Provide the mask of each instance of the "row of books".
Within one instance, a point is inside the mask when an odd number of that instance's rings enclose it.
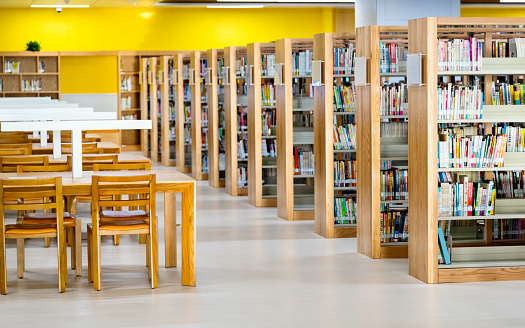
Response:
[[[127,78],[122,79],[120,85],[120,91],[132,91],[132,79],[131,77],[127,77]]]
[[[4,80],[0,79],[0,92],[4,91],[3,90],[3,81]]]
[[[191,133],[191,129],[189,125],[186,125],[184,128],[184,144],[187,145],[191,145],[192,141]]]
[[[276,109],[272,109],[270,110],[265,111],[261,114],[262,128],[262,135],[265,136],[271,136],[272,134],[272,128],[276,128]]]
[[[500,83],[492,82],[492,105],[525,105],[525,85],[517,83],[515,84],[504,83]]]
[[[238,167],[237,172],[237,184],[238,188],[247,188],[248,183],[247,176],[247,168],[245,167]]]
[[[381,87],[380,102],[380,115],[404,115],[403,106],[408,103],[408,94],[407,85],[401,82],[402,83],[398,83],[390,85],[385,85]]]
[[[335,115],[334,113],[333,118],[334,118],[333,123],[335,125],[342,125],[346,124],[355,125],[356,123],[356,116],[353,112],[352,114],[344,115]]]
[[[262,142],[262,157],[275,157],[277,156],[277,152],[276,139],[263,139]]]
[[[493,240],[508,240],[525,239],[525,219],[498,219],[492,221],[493,236]]]
[[[182,73],[183,79],[189,79],[189,76],[190,64],[183,64],[182,69]]]
[[[138,119],[138,114],[131,114],[127,115],[122,115],[121,118],[123,120],[138,120],[139,118]]]
[[[470,182],[468,176],[465,175],[455,174],[453,180],[446,179],[438,183],[438,216],[485,216],[494,214],[494,206],[496,195],[496,190],[494,186],[494,181],[490,180],[486,180],[483,182]],[[440,180],[443,180],[443,175],[439,175]]]
[[[206,77],[207,64],[207,60],[205,59],[201,59],[200,62],[200,77],[201,79],[205,79]]]
[[[438,119],[481,119],[483,111],[483,91],[476,86],[453,85],[451,82],[438,87]]]
[[[466,137],[460,137],[453,135],[439,134],[438,149],[438,168],[476,168],[503,167],[506,148],[507,146],[507,135],[477,135]]]
[[[399,62],[408,60],[406,58],[408,48],[406,44],[387,43],[380,42],[380,73],[399,73]]]
[[[492,57],[512,57],[525,58],[525,38],[509,38],[508,42],[498,41],[492,41]]]
[[[131,107],[131,96],[126,96],[128,97],[122,97],[121,100],[121,110],[130,109]]]
[[[264,76],[273,77],[275,73],[275,58],[276,58],[275,54],[262,54],[261,57],[261,72],[262,76]]]
[[[333,125],[333,129],[334,149],[337,150],[349,150],[356,149],[356,128],[355,124],[353,125],[346,124],[338,126]]]
[[[191,101],[191,88],[189,84],[185,84],[184,83],[183,88],[184,101],[188,101],[187,102]]]
[[[297,51],[292,53],[292,75],[296,75],[303,76],[312,74],[312,68],[311,64],[312,60],[312,53],[309,49],[305,51]]]
[[[501,134],[507,135],[507,147],[506,152],[525,152],[525,128],[521,126],[510,126],[503,124],[504,125],[492,128],[496,130]]]
[[[340,86],[334,86],[333,95],[334,98],[333,105],[334,112],[355,112],[356,108],[356,90],[353,81],[350,85]]]
[[[381,171],[381,200],[408,200],[408,169],[393,169],[385,170]]]
[[[248,120],[247,119],[247,109],[248,108],[245,107],[241,108],[237,115],[237,131],[246,131],[247,129]]]
[[[38,63],[38,73],[44,73],[45,71],[45,62],[43,60],[39,60]]]
[[[200,84],[201,99],[201,103],[207,103],[208,99],[207,89],[207,85],[202,81]]]
[[[299,148],[295,147],[293,148],[294,160],[294,175],[314,175],[314,155],[313,151],[305,150],[304,148],[300,150]]]
[[[202,155],[201,160],[201,167],[202,173],[206,174],[209,173],[209,164],[208,157],[207,153],[206,153]]]
[[[349,43],[345,46],[347,47],[337,48],[334,47],[333,52],[334,70],[333,74],[354,74],[354,67],[355,51],[353,43]]]
[[[408,137],[408,123],[403,119],[399,119],[399,121],[395,121],[383,122],[380,123],[380,137],[393,138],[399,138]]]
[[[483,43],[476,38],[470,38],[467,39],[438,40],[437,54],[438,58],[438,71],[482,71]]]
[[[207,106],[202,106],[201,109],[201,122],[202,124],[207,126],[208,118],[208,110]]]
[[[343,197],[334,197],[334,221],[336,225],[341,224],[357,224],[357,204],[355,198]]]
[[[248,144],[246,139],[242,139],[237,142],[237,159],[247,159],[248,157]]]
[[[217,59],[217,77],[220,81],[222,79],[224,66],[224,58],[219,58],[221,59]],[[221,85],[221,83],[218,84]]]
[[[262,102],[262,106],[276,106],[276,97],[275,88],[273,84],[262,84],[261,87]]]
[[[246,76],[246,72],[247,58],[245,57],[239,57],[241,58],[236,58],[236,76],[239,77],[243,78]]]
[[[20,62],[16,62],[6,61],[4,63],[4,73],[17,74],[21,73],[20,72]]]
[[[191,121],[191,106],[186,105],[185,107],[184,105],[184,123],[190,123]]]
[[[22,80],[21,89],[22,92],[26,92],[41,91],[42,89],[42,81],[39,79],[32,79],[30,80]]]
[[[393,210],[391,211],[381,213],[381,243],[408,242],[408,211],[399,211]]]
[[[392,161],[390,160],[383,160],[381,161],[381,165],[380,169],[383,170],[388,170],[392,168]]]
[[[201,131],[201,148],[203,151],[208,150],[208,129],[206,128],[202,128]]]
[[[499,172],[494,172],[495,176],[495,184],[497,192],[497,198],[525,198],[525,171],[501,171]]]
[[[176,137],[176,127],[173,125],[169,127],[169,140],[171,141],[175,141]]]
[[[356,161],[344,160],[342,161],[334,161],[334,187],[357,187],[357,178]]]

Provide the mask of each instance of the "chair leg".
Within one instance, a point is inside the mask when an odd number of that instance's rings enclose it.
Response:
[[[93,282],[92,267],[92,230],[88,224],[87,229],[87,239],[88,259],[88,282]]]
[[[82,276],[82,251],[81,230],[81,220],[76,219],[78,220],[75,220],[74,237],[74,252],[72,252],[72,264],[73,262],[73,255],[74,253],[74,258],[76,273],[77,276]]]
[[[65,235],[65,231],[62,227],[62,231],[58,231],[61,227],[58,227],[57,232],[58,232],[57,239],[57,251],[58,261],[59,283],[59,292],[66,292],[67,274],[67,257],[65,245],[66,240]]]
[[[21,279],[22,278],[23,278],[25,267],[25,239],[23,238],[18,238],[17,241],[17,277]]]
[[[147,236],[146,234],[140,234],[139,237],[139,244],[146,244]]]
[[[66,247],[68,246],[70,247],[71,257],[71,270],[75,270],[76,268],[76,262],[75,255],[76,257],[75,248],[75,243],[74,238],[75,236],[74,231],[75,233],[74,228],[67,228],[66,231],[66,237],[67,243]]]
[[[151,283],[151,287],[153,288],[157,288],[158,283],[158,279],[157,264],[155,263],[156,259],[156,257],[154,253],[155,249],[154,248],[154,238],[152,238],[151,234],[149,234],[147,239],[148,239],[149,250],[150,254],[150,261],[149,268]]]
[[[48,248],[50,247],[51,239],[52,238],[46,237],[45,240],[45,247]]]
[[[95,227],[93,227],[92,238],[92,274],[94,285],[94,290],[100,291],[101,287],[101,270],[100,241],[100,237],[98,229]]]
[[[5,295],[7,292],[7,275],[5,247],[5,236],[4,229],[0,229],[0,257],[1,255],[0,262],[0,294]]]
[[[147,236],[146,251],[146,263],[148,270],[148,276],[151,281],[152,275],[152,271],[151,260],[152,262],[151,250],[150,235],[145,235]]]
[[[114,235],[112,236],[113,238],[114,245],[119,245],[119,235]]]

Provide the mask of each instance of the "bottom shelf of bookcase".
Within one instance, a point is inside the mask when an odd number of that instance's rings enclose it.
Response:
[[[277,207],[277,197],[264,197],[264,195],[261,201],[261,207]]]
[[[237,196],[248,196],[248,189],[247,187],[245,188],[238,188],[237,191]]]
[[[382,244],[381,247],[381,258],[408,258],[408,243],[403,242],[403,243],[399,242],[401,243],[392,243]]]
[[[293,213],[293,219],[294,221],[305,220],[314,220],[315,218],[314,211],[312,210],[294,210]]]
[[[356,238],[357,236],[357,227],[341,227],[337,225],[336,225],[334,230],[335,232],[335,238]]]
[[[501,260],[496,263],[493,264],[496,266],[487,266],[491,263],[485,262],[478,264],[484,267],[450,267],[453,265],[446,265],[447,268],[441,268],[444,267],[440,265],[438,271],[438,283],[470,282],[499,281],[525,280],[525,266],[525,262],[521,262],[524,266],[514,266],[510,263],[506,263],[512,266],[502,266]],[[466,263],[461,264],[466,266]]]

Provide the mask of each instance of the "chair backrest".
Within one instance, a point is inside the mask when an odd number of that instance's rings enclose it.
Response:
[[[93,164],[93,171],[150,171],[151,169],[151,164],[147,162],[143,162],[145,163],[132,163],[110,164]]]
[[[29,151],[29,155],[33,154],[32,153],[33,145],[32,143],[16,143],[14,144],[1,144],[0,147],[2,149],[26,149]]]
[[[47,210],[55,209],[57,214],[57,226],[62,226],[63,222],[63,202],[62,177],[52,177],[54,178],[36,179],[25,179],[9,178],[0,180],[0,226],[4,226],[4,210],[26,211],[31,210]],[[6,204],[5,200],[15,198],[46,198],[47,202],[26,204]]]
[[[118,155],[116,154],[107,154],[105,155],[88,155],[82,156],[83,169],[86,170],[92,170],[93,166],[93,164],[118,164]],[[72,166],[72,156],[68,154],[67,159],[67,163]]]
[[[49,155],[42,155],[40,156],[6,156],[0,157],[0,172],[17,172],[17,166],[22,165],[45,166],[49,165]]]
[[[23,143],[28,143],[28,135],[22,133],[14,132],[13,133],[7,132],[3,132],[1,133],[0,134],[0,144],[4,144]]]
[[[71,171],[71,165],[63,164],[51,164],[49,165],[18,165],[17,168],[17,173],[32,172],[60,172]]]
[[[152,218],[156,216],[155,206],[156,198],[156,174],[150,174],[146,175],[102,176],[92,175],[92,213],[100,214],[102,207],[118,208],[127,207],[139,207],[146,208]],[[138,199],[107,199],[108,195],[112,196],[121,195],[138,195]]]
[[[31,154],[29,149],[25,148],[0,148],[0,156],[6,156],[25,155],[29,155]]]
[[[85,153],[89,152],[90,153],[99,153],[103,150],[97,148],[97,144],[96,142],[92,142],[90,143],[82,143],[82,152]],[[62,151],[62,153],[67,154],[71,154],[72,152],[72,144],[68,143],[64,143],[61,145]]]

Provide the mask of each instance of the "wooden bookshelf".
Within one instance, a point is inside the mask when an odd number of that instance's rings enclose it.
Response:
[[[119,66],[118,89],[118,119],[141,119],[141,80],[143,77],[141,67],[141,56],[133,54],[124,55],[119,53],[117,56],[117,61]],[[141,150],[141,130],[121,130],[120,135],[122,151],[137,151]]]
[[[174,75],[176,78],[174,79],[175,89],[175,110],[176,156],[176,166],[178,171],[184,173],[191,173],[191,139],[190,130],[191,118],[186,115],[188,108],[191,114],[191,96],[189,81],[190,55],[178,54],[174,58]]]
[[[192,51],[190,55],[190,70],[189,74],[191,91],[191,137],[192,141],[191,150],[192,174],[193,178],[197,180],[208,180],[208,165],[207,161],[208,155],[208,118],[208,110],[207,93],[204,74],[207,73],[202,71],[202,67],[206,67],[207,63],[206,57],[207,53],[203,51]]]
[[[408,48],[408,27],[382,26],[366,26],[357,29],[357,50],[356,57],[366,57],[369,82],[364,86],[357,86],[357,170],[359,174],[357,182],[357,211],[358,221],[357,230],[358,252],[372,258],[403,258],[408,256],[408,247],[407,242],[381,242],[383,207],[395,213],[395,209],[399,211],[406,210],[407,200],[383,200],[381,196],[382,167],[382,161],[390,161],[393,168],[406,168],[408,164],[408,141],[405,136],[393,137],[382,137],[381,125],[406,124],[407,112],[407,106],[403,104],[404,112],[393,115],[381,111],[381,88],[393,80],[402,81],[406,87],[406,61],[400,53],[397,67],[393,70],[389,67],[387,72],[381,72],[380,67],[381,62],[380,41],[387,47],[398,45],[400,52]],[[384,229],[386,234],[388,229]]]
[[[439,18],[432,17],[409,20],[409,54],[423,54],[421,86],[409,85],[409,167],[418,169],[410,172],[410,241],[408,250],[410,275],[427,283],[518,280],[525,279],[525,263],[520,255],[524,246],[522,241],[497,243],[492,239],[493,219],[524,217],[523,199],[516,198],[506,199],[496,198],[495,215],[478,217],[438,217],[438,172],[449,171],[460,171],[460,169],[438,169],[438,124],[449,121],[438,120],[438,81],[445,79],[455,80],[457,78],[468,84],[475,82],[476,77],[482,80],[484,87],[485,110],[497,108],[501,110],[499,116],[491,116],[490,123],[522,121],[523,111],[512,118],[504,114],[505,106],[491,105],[492,97],[491,82],[501,78],[513,80],[513,76],[522,75],[525,68],[525,61],[521,58],[492,58],[492,40],[506,41],[506,39],[524,36],[524,18]],[[438,71],[438,36],[440,40],[475,37],[484,42],[484,57],[482,61],[482,71]],[[438,241],[438,222],[442,220],[454,220],[469,221],[477,224],[478,219],[482,220],[475,234],[480,236],[470,246],[463,240],[460,245],[453,240],[451,265],[438,265],[439,246]],[[487,172],[485,178],[496,171],[522,170],[514,164],[523,162],[523,153],[505,153],[505,166],[498,168],[479,168],[475,171]],[[459,122],[455,120],[451,123],[473,124],[472,119]],[[478,122],[486,123],[488,118]],[[516,156],[522,160],[513,161]],[[515,203],[507,207],[507,202]],[[518,110],[523,106],[516,106]]]
[[[175,93],[173,81],[174,67],[174,56],[160,56],[160,68],[159,75],[160,79],[161,111],[159,126],[160,126],[160,137],[161,161],[163,166],[176,166],[175,153]]]
[[[272,144],[276,146],[276,126],[271,126],[265,134],[262,128],[263,122],[262,115],[276,116],[276,104],[267,102],[263,103],[262,96],[262,85],[271,85],[274,90],[273,82],[274,80],[273,67],[267,70],[263,68],[263,59],[267,59],[266,66],[271,65],[269,58],[275,59],[275,43],[252,43],[247,46],[247,76],[248,106],[248,152],[250,155],[248,159],[248,200],[251,205],[259,207],[277,207],[277,181],[276,174],[277,166],[276,155],[270,156],[267,145],[267,152],[263,155],[262,143]]]
[[[247,128],[242,127],[238,128],[238,117],[246,110],[247,104],[247,96],[238,90],[243,90],[245,81],[244,74],[237,73],[236,61],[246,57],[246,47],[231,46],[224,48],[224,72],[223,81],[224,89],[225,135],[225,184],[226,192],[232,196],[244,196],[248,195],[248,189],[246,185],[238,180],[242,179],[238,172],[243,168],[247,170],[247,158],[239,158],[238,151],[238,142],[247,139]],[[240,66],[239,71],[244,71],[244,67]]]
[[[326,238],[333,238],[356,237],[357,231],[355,224],[335,224],[335,216],[334,201],[335,197],[344,197],[355,198],[356,188],[336,188],[334,178],[334,160],[355,160],[356,153],[355,149],[346,151],[335,151],[333,131],[334,119],[341,125],[342,119],[355,114],[355,107],[350,107],[343,112],[337,112],[334,103],[334,86],[339,86],[350,83],[354,77],[352,65],[344,66],[346,74],[334,74],[334,49],[351,47],[355,50],[356,35],[352,33],[323,33],[314,36],[314,65],[321,65],[320,86],[314,86],[314,108],[315,122],[314,126],[315,138],[315,177],[316,181],[315,188],[315,232]]]
[[[208,180],[211,187],[217,188],[225,186],[224,173],[224,151],[225,147],[224,142],[224,93],[222,83],[222,67],[224,67],[224,49],[209,49],[207,52],[208,65],[206,75],[206,79],[208,98],[208,145],[209,167]],[[223,157],[222,166],[221,163],[221,157]]]
[[[311,53],[313,49],[313,39],[281,39],[276,41],[276,59],[275,76],[283,76],[281,85],[276,77],[277,147],[277,200],[278,216],[283,219],[291,221],[296,220],[314,220],[314,174],[299,174],[295,173],[294,152],[294,147],[300,147],[313,153],[314,139],[314,133],[313,126],[306,126],[294,120],[294,115],[304,115],[306,120],[313,122],[313,113],[314,109],[313,100],[310,95],[311,74],[294,74],[292,64],[292,57],[294,52],[306,52]],[[301,89],[294,96],[294,87]],[[309,63],[307,58],[305,65]]]
[[[141,95],[141,118],[144,120],[152,120],[152,129],[149,131],[145,131],[142,135],[142,152],[144,156],[150,157],[153,162],[158,162],[158,151],[154,151],[159,149],[158,136],[159,131],[158,126],[158,107],[159,103],[158,94],[157,64],[160,59],[159,57],[147,57],[142,59],[142,76],[145,78],[140,91]]]
[[[0,59],[1,68],[0,73],[0,97],[49,97],[53,99],[60,99],[60,56],[59,52],[0,52]],[[15,63],[11,69],[11,65],[6,71],[6,63]]]

